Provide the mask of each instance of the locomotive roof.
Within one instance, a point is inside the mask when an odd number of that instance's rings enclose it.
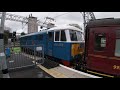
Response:
[[[82,29],[77,28],[73,26],[65,25],[61,25],[63,26],[52,27],[54,28],[48,29],[48,31],[57,30],[61,30],[68,29],[75,30],[83,32]]]
[[[29,36],[39,34],[44,33],[48,31],[48,32],[51,31],[64,30],[66,29],[79,31],[82,32],[84,32],[82,30],[73,26],[68,26],[64,25],[66,26],[59,26],[51,28],[46,30],[42,30],[42,31],[29,34],[22,36],[21,37]]]
[[[88,22],[87,27],[96,27],[107,26],[116,25],[120,25],[120,18],[104,18],[102,19],[98,19],[89,21],[89,24]]]

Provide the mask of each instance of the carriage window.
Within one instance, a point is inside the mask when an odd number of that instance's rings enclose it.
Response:
[[[104,34],[95,34],[95,50],[99,51],[103,51],[105,49],[106,45],[106,35]]]
[[[60,31],[56,31],[58,32],[55,32],[55,41],[59,41],[59,37]]]
[[[50,32],[48,33],[49,37],[49,40],[52,40],[53,39],[52,34],[52,32]]]
[[[61,41],[66,41],[66,35],[64,30],[62,30],[61,33]]]
[[[70,30],[70,35],[71,41],[77,41],[77,38],[76,31],[72,30]]]
[[[120,56],[120,30],[117,30],[116,33],[116,43],[115,52],[115,56]]]

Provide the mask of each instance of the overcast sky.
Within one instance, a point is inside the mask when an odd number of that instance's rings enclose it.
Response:
[[[44,18],[48,16],[48,17],[52,17],[52,18],[56,17],[56,18],[54,19],[56,20],[55,24],[57,25],[61,25],[73,23],[79,24],[82,28],[83,26],[83,18],[81,14],[79,13],[81,12],[6,12],[9,13],[19,15],[26,17],[30,16],[28,15],[31,14],[35,17],[36,17],[42,21],[46,20]],[[13,30],[11,31],[16,31],[17,29],[17,32],[21,33],[22,31],[27,32],[27,26],[26,24],[23,30],[22,27],[22,23],[18,22],[17,22],[6,20],[5,24],[6,26],[11,28]],[[94,12],[96,18],[109,18],[113,17],[116,18],[120,18],[120,12]],[[59,16],[60,14],[62,16]],[[40,28],[37,29],[40,30]],[[58,16],[57,18],[56,16],[57,16]],[[65,15],[62,15],[63,14]]]

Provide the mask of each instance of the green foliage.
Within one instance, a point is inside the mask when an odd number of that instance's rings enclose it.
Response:
[[[16,53],[20,53],[21,52],[21,48],[19,47],[14,47],[13,49],[12,47],[12,52]]]

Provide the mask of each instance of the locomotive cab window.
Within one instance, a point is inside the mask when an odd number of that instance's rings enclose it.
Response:
[[[119,56],[120,58],[120,30],[117,30],[116,33],[116,39],[115,52],[115,56]]]
[[[70,32],[70,35],[71,41],[78,41],[77,38],[76,31],[72,30],[68,31]]]
[[[69,30],[70,36],[71,41],[83,41],[84,39],[83,33],[79,31],[73,30]]]
[[[103,51],[105,49],[106,45],[106,35],[104,34],[95,34],[95,50],[98,51]]]

